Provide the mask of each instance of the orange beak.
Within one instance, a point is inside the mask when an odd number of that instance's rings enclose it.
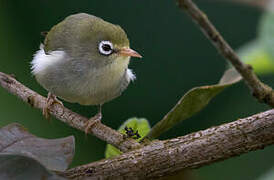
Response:
[[[123,56],[129,56],[133,57],[142,58],[142,56],[137,52],[129,48],[124,48],[120,49],[118,53]]]

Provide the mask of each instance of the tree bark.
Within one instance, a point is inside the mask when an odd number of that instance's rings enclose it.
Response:
[[[211,42],[224,58],[228,60],[241,75],[246,83],[252,91],[253,96],[257,98],[261,102],[265,103],[274,108],[274,93],[273,89],[269,86],[261,82],[253,71],[251,66],[243,63],[235,52],[230,46],[224,39],[212,23],[211,23],[206,14],[201,11],[196,4],[191,1],[193,0],[177,0],[179,7],[185,11],[199,27],[204,34]]]
[[[157,178],[175,173],[188,168],[197,168],[236,156],[252,151],[265,148],[265,147],[274,143],[274,109],[229,123],[211,128],[184,136],[168,140],[161,141],[157,140],[142,148],[121,155],[111,159],[106,159],[81,166],[66,171],[63,175],[67,177],[80,180],[85,179],[146,179]]]
[[[18,97],[35,108],[41,109],[41,111],[46,104],[46,98],[28,88],[16,80],[13,76],[0,72],[0,85],[12,94],[16,95]],[[132,139],[127,139],[120,133],[101,123],[97,123],[89,129],[88,133],[92,134],[102,140],[107,142],[107,143],[111,144],[119,149],[123,152],[125,152],[142,146],[138,142]],[[82,116],[64,107],[59,104],[54,104],[49,107],[49,113],[58,119],[72,127],[73,127],[82,131],[85,131],[88,119],[88,118]]]

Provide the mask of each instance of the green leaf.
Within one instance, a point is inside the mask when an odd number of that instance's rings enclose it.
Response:
[[[132,128],[134,132],[138,131],[138,134],[142,137],[137,140],[141,140],[141,138],[146,136],[149,132],[151,128],[150,127],[149,123],[146,119],[142,118],[138,118],[134,117],[135,118],[131,118],[124,122],[118,129],[119,132],[126,135],[126,132],[125,127]],[[121,154],[122,152],[113,146],[109,144],[108,143],[106,149],[105,153],[105,157],[108,158],[116,156]]]
[[[264,13],[261,19],[259,26],[259,32],[258,39],[262,45],[263,49],[269,54],[270,58],[270,59],[274,64],[274,22],[274,12],[268,12]]]
[[[62,171],[66,170],[68,166],[71,162],[73,158],[74,154],[74,147],[75,145],[73,136],[57,139],[48,139],[40,138],[36,137],[28,132],[24,127],[19,124],[14,123],[1,128],[0,131],[0,153],[21,154],[32,158],[38,161],[46,167],[46,168],[51,170]]]
[[[264,49],[259,40],[255,40],[251,42],[242,47],[238,50],[238,54],[241,60],[247,64],[253,65],[252,66],[253,68],[255,73],[260,74],[264,74],[273,73],[274,71],[274,62],[272,57],[271,59],[271,55]]]
[[[257,74],[262,74],[273,73],[274,71],[274,17],[274,12],[268,11],[266,11],[263,15],[258,26],[258,37],[254,40],[252,42],[248,43],[242,47],[238,50],[238,54],[243,61],[248,64],[252,65],[252,66],[254,70]],[[274,5],[274,3],[271,4]]]
[[[9,154],[0,153],[0,179],[7,180],[36,180],[40,179],[45,180],[65,180],[65,178],[57,176],[57,175],[51,172],[50,172],[37,161],[36,160],[29,157],[23,155]]]
[[[157,137],[161,134],[174,126],[178,123],[192,116],[204,108],[210,101],[210,100],[227,87],[240,81],[241,80],[241,76],[237,73],[235,69],[228,69],[224,74],[219,83],[215,85],[196,87],[187,92],[172,109],[167,115],[152,128],[147,137],[150,139],[153,139]]]

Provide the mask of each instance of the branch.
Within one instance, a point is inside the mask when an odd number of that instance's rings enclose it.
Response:
[[[1,86],[11,93],[15,95],[21,99],[25,102],[31,105],[32,107],[37,108],[42,110],[46,103],[46,98],[28,88],[19,82],[13,77],[4,73],[0,72],[0,86]],[[129,138],[125,138],[122,134],[108,127],[101,123],[97,123],[87,132],[94,135],[100,139],[108,143],[113,145],[119,149],[124,152],[140,147],[140,144],[134,140]],[[85,130],[88,119],[64,107],[59,104],[53,104],[49,109],[49,113],[54,116],[58,119],[72,127],[73,127],[82,131],[86,131]]]
[[[235,156],[255,150],[263,148],[274,143],[274,109],[243,119],[216,127],[190,134],[185,136],[163,141],[154,141],[150,144],[144,147],[121,155],[115,158],[103,160],[74,168],[69,170],[63,174],[67,177],[83,179],[90,176],[95,178],[122,177],[138,177],[139,179],[159,177],[172,174],[186,168],[196,168]],[[46,98],[29,89],[17,81],[11,76],[0,72],[0,85],[26,102],[38,109],[42,109],[46,103]],[[119,148],[124,152],[141,146],[137,142],[131,139],[124,139],[122,134],[102,124],[98,123],[89,132],[101,139]],[[87,118],[81,116],[58,104],[54,104],[49,110],[52,115],[69,125],[80,130],[84,131]]]
[[[221,54],[234,66],[236,70],[240,73],[244,80],[252,91],[254,96],[261,102],[265,103],[274,108],[274,92],[272,88],[261,82],[252,70],[251,66],[243,63],[227,42],[226,42],[207,17],[191,0],[178,0],[178,4],[181,9],[185,10],[188,15],[191,16],[192,20],[197,24],[205,35],[212,43]]]
[[[264,148],[269,145],[274,144],[274,109],[268,111],[216,127],[190,134],[185,136],[163,141],[154,141],[150,144],[140,149],[125,153],[115,158],[102,160],[68,170],[63,175],[69,178],[73,178],[79,180],[92,178],[93,179],[111,179],[119,178],[148,179],[161,177],[175,173],[187,168],[198,168],[202,166],[243,154],[252,151]]]

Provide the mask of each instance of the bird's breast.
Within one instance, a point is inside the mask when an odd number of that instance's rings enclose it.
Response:
[[[123,90],[125,90],[131,80],[135,77],[128,68],[129,58],[118,58],[111,63],[104,66],[98,67],[93,65],[92,61],[71,59],[64,54],[53,52],[47,56],[42,49],[35,56],[33,62],[33,73],[40,84],[50,92],[63,99],[69,102],[77,103],[85,105],[96,105],[105,103],[120,95]]]
[[[131,80],[129,76],[129,72],[128,68],[129,58],[120,58],[122,59],[117,59],[112,63],[100,68],[90,68],[86,76],[81,83],[83,87],[79,89],[81,96],[79,99],[79,104],[101,104],[114,98],[120,95],[126,88]]]

